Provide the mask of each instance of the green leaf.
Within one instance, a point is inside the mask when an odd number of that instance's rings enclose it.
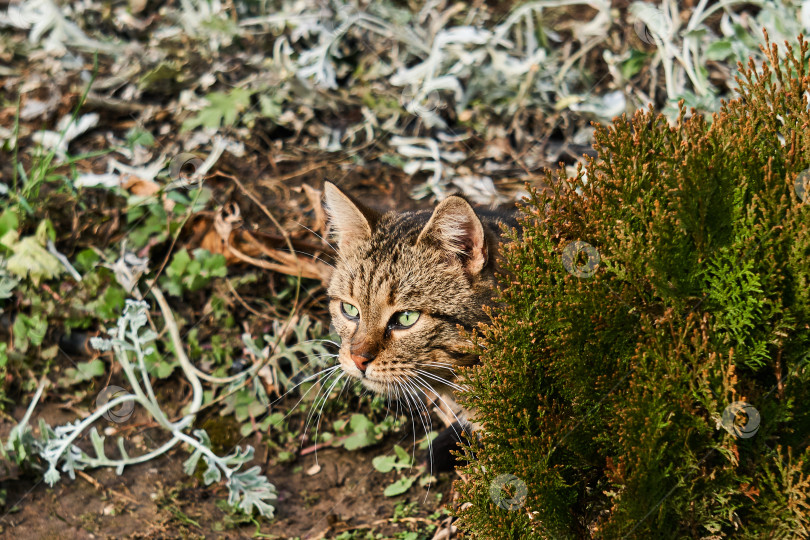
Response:
[[[395,444],[394,449],[396,454],[400,461],[410,466],[412,460],[411,455],[400,446]]]
[[[400,156],[396,154],[384,154],[380,156],[379,160],[384,163],[393,167],[400,169],[404,168],[406,161]]]
[[[154,68],[141,76],[138,82],[138,86],[140,90],[144,90],[161,82],[166,81],[174,81],[180,79],[183,72],[182,65],[178,62],[173,62],[163,61]]]
[[[219,92],[212,92],[205,97],[210,104],[201,110],[195,118],[184,121],[180,131],[188,131],[200,126],[211,128],[218,128],[222,126],[230,126],[234,125],[240,114],[250,106],[250,99],[253,91],[243,88],[234,88],[227,94]]]
[[[395,496],[400,495],[406,492],[410,489],[414,482],[418,477],[418,475],[408,477],[404,477],[386,487],[383,494],[387,497],[391,497]]]
[[[184,249],[175,254],[167,269],[165,278],[161,280],[161,285],[170,295],[179,296],[185,291],[195,291],[200,290],[208,285],[213,277],[223,277],[227,275],[226,258],[220,254],[213,254],[203,249],[194,249],[193,256]]]
[[[432,431],[419,443],[419,447],[422,451],[428,449],[433,440],[438,436],[439,432],[437,431]]]
[[[47,244],[47,240],[55,241],[55,231],[53,225],[49,219],[43,219],[39,224],[35,233],[35,237],[40,244],[44,246]]]
[[[13,326],[15,347],[22,352],[27,352],[29,345],[39,346],[44,339],[48,326],[47,320],[39,315],[29,316],[21,313],[16,316]]]
[[[59,349],[58,343],[51,346],[41,350],[39,356],[44,360],[53,360],[58,355]]]
[[[620,70],[624,79],[630,79],[635,75],[640,72],[648,60],[650,55],[641,51],[635,49],[631,49],[629,58],[621,63]]]
[[[348,450],[353,450],[371,445],[377,442],[374,425],[368,418],[361,414],[354,414],[351,418],[349,426],[352,431],[350,436],[343,440],[343,446]]]
[[[270,96],[266,94],[263,94],[259,96],[260,111],[262,116],[275,120],[279,118],[283,112],[281,102],[278,101],[276,96]]]
[[[225,277],[227,274],[226,260],[223,254],[214,254],[206,250],[199,248],[194,251],[194,258],[201,261],[203,270],[210,276],[215,277]]]
[[[105,363],[99,359],[94,359],[90,361],[77,363],[76,368],[69,368],[65,373],[76,382],[83,382],[102,375],[105,373]]]
[[[169,278],[165,280],[161,280],[161,286],[166,292],[168,294],[172,296],[182,296],[183,290],[182,286],[179,281],[170,280]]]
[[[126,294],[122,288],[116,284],[111,284],[104,290],[103,294],[99,294],[95,299],[83,306],[83,311],[90,312],[96,317],[103,320],[108,320],[115,319],[124,307],[125,304]]]
[[[420,487],[424,487],[428,486],[437,482],[437,478],[436,477],[429,474],[426,474],[419,479],[419,483]]]
[[[12,209],[8,208],[0,214],[0,239],[9,231],[16,231],[19,225],[19,220],[17,214]]]
[[[274,428],[279,429],[283,426],[285,419],[285,415],[280,412],[276,412],[271,414],[264,420],[268,422],[268,426]]]
[[[372,462],[373,467],[379,472],[383,473],[387,473],[393,470],[397,463],[397,456],[384,455],[382,456],[378,456],[373,459]]]
[[[350,429],[354,432],[363,431],[371,431],[374,427],[374,423],[368,418],[362,414],[353,414],[350,419],[349,425]]]
[[[161,360],[155,363],[152,371],[157,378],[162,379],[168,378],[173,372],[177,366],[177,363],[173,363]]]
[[[256,429],[252,423],[248,422],[249,423],[242,424],[240,427],[240,435],[243,437],[247,437],[252,433],[257,430]]]
[[[192,259],[190,255],[186,249],[182,249],[173,255],[171,263],[166,269],[166,275],[173,277],[180,277],[184,275]]]
[[[110,285],[105,291],[102,301],[99,306],[98,315],[105,319],[111,319],[115,318],[115,314],[121,311],[125,305],[126,293],[122,288],[116,285]]]
[[[716,61],[721,61],[725,60],[734,54],[732,44],[729,39],[721,39],[710,44],[706,49],[704,54],[707,60]]]
[[[65,269],[56,257],[49,253],[43,246],[44,242],[39,242],[33,235],[18,240],[18,233],[14,230],[10,230],[0,239],[0,243],[11,250],[12,254],[7,261],[7,270],[14,275],[22,278],[29,277],[37,285],[44,279],[49,279],[59,276]],[[47,228],[40,230],[38,227],[38,235],[46,236]]]
[[[126,136],[128,146],[142,145],[140,146],[150,147],[155,144],[155,139],[151,133],[138,127],[133,127],[128,132]]]
[[[83,272],[88,272],[92,270],[100,259],[99,255],[93,250],[89,248],[79,251],[74,260],[74,266],[79,270]]]
[[[411,467],[412,463],[412,458],[410,454],[399,445],[394,445],[395,456],[388,455],[378,456],[373,459],[372,463],[375,469],[380,472],[385,473],[389,472],[394,469],[398,470]]]

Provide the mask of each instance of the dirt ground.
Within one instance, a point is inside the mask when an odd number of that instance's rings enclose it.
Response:
[[[320,471],[310,475],[316,462],[315,454],[308,454],[291,463],[272,464],[261,469],[279,490],[275,519],[241,522],[222,508],[228,493],[223,484],[205,486],[199,478],[186,475],[181,468],[188,452],[178,448],[148,463],[127,468],[120,477],[111,469],[81,470],[74,481],[65,477],[51,489],[38,477],[28,475],[3,483],[7,504],[0,521],[0,537],[48,539],[133,538],[214,538],[232,539],[254,537],[315,539],[334,538],[354,530],[358,534],[347,538],[364,538],[368,530],[382,538],[394,538],[398,533],[425,529],[430,524],[447,523],[447,518],[428,517],[451,500],[453,473],[441,473],[429,490],[415,486],[405,495],[392,498],[384,497],[383,490],[394,478],[374,470],[371,459],[392,450],[394,444],[408,444],[413,436],[409,433],[390,436],[376,446],[354,451],[337,448],[320,449],[317,456]],[[50,405],[42,408],[43,417],[50,423],[61,423],[72,418],[71,413]],[[395,507],[415,503],[413,510],[394,522]],[[261,465],[267,457],[266,447],[258,445],[255,462]],[[12,423],[2,422],[0,436],[6,437]]]

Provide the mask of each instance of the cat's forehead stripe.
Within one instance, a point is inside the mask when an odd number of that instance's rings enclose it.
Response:
[[[394,305],[396,297],[397,285],[394,280],[389,280],[388,287],[388,296],[387,300],[389,305]]]

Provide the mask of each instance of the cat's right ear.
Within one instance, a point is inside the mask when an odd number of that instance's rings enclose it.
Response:
[[[324,193],[329,226],[329,230],[337,236],[339,249],[343,250],[354,243],[369,239],[378,217],[375,212],[363,206],[342,191],[332,183],[327,181],[324,185]]]
[[[473,274],[477,274],[484,268],[488,259],[486,239],[482,223],[469,203],[463,198],[455,195],[451,195],[438,204],[427,224],[418,237],[417,243],[430,239],[437,243],[450,253],[460,258],[467,270]]]

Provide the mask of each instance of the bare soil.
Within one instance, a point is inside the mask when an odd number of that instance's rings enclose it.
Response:
[[[199,478],[186,475],[181,468],[188,452],[178,448],[148,463],[127,468],[120,477],[111,469],[82,470],[74,481],[65,477],[51,489],[42,480],[41,475],[25,475],[3,482],[2,489],[6,489],[6,505],[0,516],[0,537],[48,539],[133,538],[206,538],[229,539],[254,537],[258,532],[271,538],[332,539],[347,531],[372,532],[391,539],[399,532],[425,530],[428,524],[439,524],[439,519],[427,517],[451,500],[453,474],[443,472],[429,490],[414,485],[406,495],[392,498],[385,497],[382,490],[397,477],[375,471],[371,462],[374,457],[392,451],[394,444],[406,445],[412,441],[412,435],[392,435],[376,446],[353,451],[336,448],[318,450],[317,459],[320,469],[316,474],[308,474],[316,463],[316,454],[306,455],[291,463],[280,463],[262,467],[262,472],[275,484],[279,496],[274,520],[261,519],[246,523],[224,510],[228,490],[221,484],[206,486]],[[41,409],[43,416],[52,426],[73,419],[73,413],[46,403]],[[393,522],[394,510],[398,503],[418,503],[408,516]],[[266,447],[258,445],[256,461],[260,466],[267,457]],[[12,423],[4,420],[0,425],[0,437],[6,437]],[[21,406],[17,411],[21,417],[24,411]]]

